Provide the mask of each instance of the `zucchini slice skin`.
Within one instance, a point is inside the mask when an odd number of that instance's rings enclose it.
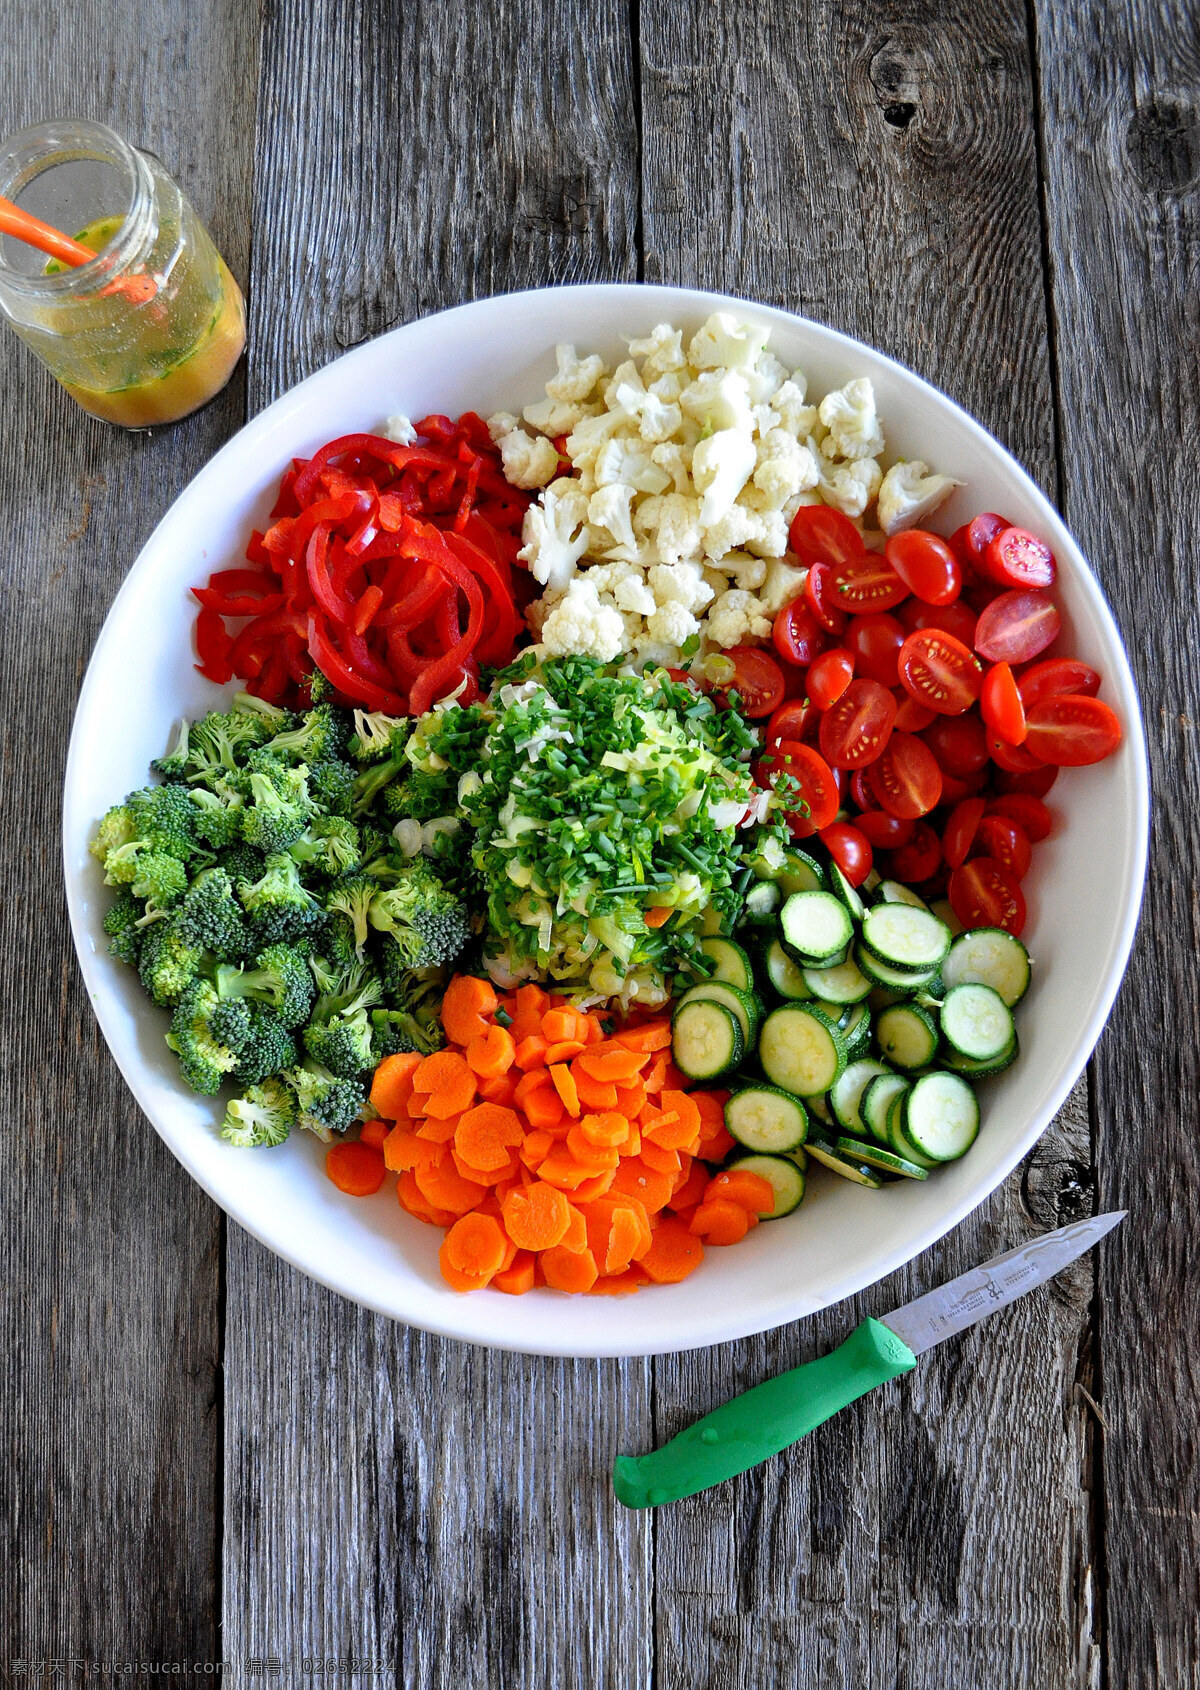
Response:
[[[701,940],[699,950],[714,963],[714,973],[709,977],[712,981],[731,984],[745,991],[753,991],[754,979],[749,957],[744,949],[734,941],[720,936],[710,936]]]
[[[945,995],[940,1012],[941,1033],[946,1045],[959,1056],[969,1061],[990,1064],[998,1060],[1011,1048],[1016,1036],[1012,1013],[998,992],[988,985],[972,982],[955,986]]]
[[[816,1007],[808,1004],[789,1004],[773,1011],[763,1024],[759,1044],[759,1062],[768,1080],[794,1095],[805,1098],[828,1092],[846,1067],[846,1046],[837,1025]]]
[[[730,1135],[750,1152],[778,1155],[799,1148],[805,1141],[808,1131],[808,1117],[804,1105],[797,1096],[770,1084],[754,1083],[733,1094],[725,1105],[725,1126]]]
[[[769,1212],[759,1211],[759,1219],[763,1222],[782,1218],[797,1209],[805,1196],[806,1180],[804,1167],[790,1156],[766,1153],[751,1153],[733,1158],[729,1165],[758,1175],[770,1184],[775,1194],[775,1207]]]
[[[786,951],[805,966],[835,966],[845,955],[854,936],[854,926],[846,906],[831,893],[820,891],[797,892],[787,899],[780,916],[780,936]]]
[[[971,983],[989,986],[998,993],[1010,1009],[1023,998],[1031,983],[1031,965],[1028,953],[1021,941],[1001,929],[979,928],[955,937],[942,970],[944,983],[947,989]]]
[[[891,1006],[882,1012],[875,1025],[874,1036],[882,1057],[897,1067],[908,1070],[926,1067],[935,1059],[939,1041],[938,1029],[931,1014],[916,1003],[909,1002]]]
[[[676,1066],[690,1079],[705,1082],[719,1078],[738,1065],[745,1051],[745,1038],[741,1022],[727,1005],[718,1001],[700,999],[680,1005],[672,1020],[672,1057]]]

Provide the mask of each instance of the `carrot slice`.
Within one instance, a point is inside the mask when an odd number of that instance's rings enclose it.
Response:
[[[577,1203],[586,1203],[604,1195],[611,1188],[617,1169],[610,1169],[580,1183],[571,1193],[572,1200]]]
[[[556,1128],[564,1119],[564,1108],[562,1098],[552,1083],[544,1088],[536,1091],[527,1096],[524,1105],[525,1114],[530,1126],[536,1130],[546,1130]]]
[[[521,1295],[533,1289],[535,1261],[534,1256],[525,1251],[517,1250],[510,1266],[497,1272],[491,1280],[492,1288],[510,1295]]]
[[[640,1154],[643,1162],[649,1167],[660,1173],[668,1176],[674,1181],[681,1171],[680,1153],[674,1149],[666,1149],[649,1137],[643,1132]]]
[[[441,1146],[422,1140],[412,1128],[398,1123],[389,1134],[382,1148],[385,1166],[392,1171],[410,1171],[421,1165],[440,1159],[443,1153]]]
[[[610,1237],[603,1267],[605,1274],[623,1273],[629,1266],[634,1254],[643,1243],[642,1227],[632,1207],[622,1205],[614,1209]]]
[[[515,1057],[515,1042],[507,1029],[497,1024],[491,1024],[484,1033],[473,1038],[467,1046],[466,1057],[468,1065],[479,1078],[487,1080],[505,1074],[513,1064]]]
[[[439,1250],[439,1264],[443,1278],[454,1291],[465,1292],[486,1288],[490,1282],[491,1276],[464,1273],[456,1269],[444,1259]]]
[[[474,1075],[462,1057],[457,1057],[458,1067],[452,1072],[447,1072],[436,1089],[427,1094],[425,1107],[427,1116],[441,1119],[460,1114],[471,1107],[476,1098],[476,1081]],[[446,1055],[456,1053],[441,1052]]]
[[[571,1218],[571,1206],[562,1191],[538,1179],[530,1186],[510,1192],[502,1204],[503,1221],[509,1237],[518,1248],[534,1252],[559,1246],[567,1232]]]
[[[391,1129],[390,1125],[387,1121],[380,1119],[374,1119],[364,1122],[359,1137],[360,1142],[367,1144],[376,1149],[381,1149]]]
[[[582,1045],[585,1041],[581,1025],[582,1018],[571,1008],[561,1009],[548,1009],[542,1020],[542,1034],[551,1043],[566,1041],[578,1042]]]
[[[463,1056],[455,1050],[443,1049],[421,1059],[413,1073],[413,1090],[424,1095],[440,1092],[446,1085],[461,1081],[462,1074],[469,1073]],[[471,1085],[475,1084],[472,1076]]]
[[[548,1071],[542,1067],[522,1074],[516,1083],[513,1102],[518,1109],[525,1109],[528,1099],[538,1092],[553,1088],[553,1081]]]
[[[536,1170],[549,1154],[555,1142],[548,1132],[527,1132],[519,1150],[520,1157],[527,1167]]]
[[[587,1048],[580,1040],[566,1040],[547,1044],[546,1059],[547,1065],[565,1062],[569,1062]]]
[[[616,1109],[631,1121],[636,1120],[645,1106],[647,1099],[646,1090],[639,1079],[628,1084],[615,1083],[616,1097]]]
[[[548,1002],[546,994],[537,986],[531,983],[520,986],[516,991],[511,1032],[514,1039],[518,1044],[525,1038],[531,1036],[541,1036],[542,1021]]]
[[[400,1173],[397,1184],[397,1196],[401,1207],[412,1216],[426,1223],[444,1228],[452,1224],[456,1218],[453,1212],[439,1209],[429,1203],[420,1191],[413,1172],[406,1170]]]
[[[565,1144],[559,1143],[541,1163],[538,1170],[539,1177],[562,1190],[574,1192],[596,1174],[596,1170],[582,1165],[570,1152]]]
[[[616,1190],[638,1199],[649,1214],[657,1213],[669,1201],[674,1177],[651,1168],[640,1156],[622,1158],[612,1180],[612,1189]]]
[[[574,1252],[559,1247],[541,1252],[539,1258],[547,1285],[555,1289],[570,1292],[583,1292],[589,1290],[595,1283],[598,1277],[597,1265],[589,1250]]]
[[[497,1103],[510,1108],[514,1103],[517,1082],[511,1070],[489,1079],[479,1079],[477,1088],[479,1095],[484,1101]]]
[[[633,1051],[644,1053],[653,1053],[669,1048],[672,1041],[670,1019],[661,1019],[643,1023],[639,1026],[626,1028],[615,1034],[616,1041]]]
[[[570,1210],[568,1227],[560,1243],[561,1248],[575,1252],[588,1248],[588,1235],[585,1216],[582,1210],[573,1203],[568,1205]]]
[[[464,1178],[458,1171],[450,1154],[444,1152],[442,1161],[413,1169],[421,1194],[433,1205],[460,1215],[475,1207],[486,1193],[486,1186]]]
[[[619,1274],[600,1276],[586,1294],[597,1295],[624,1295],[636,1292],[649,1282],[649,1276],[640,1270],[640,1266],[636,1265]]]
[[[457,975],[450,982],[444,994],[440,1013],[442,1024],[448,1039],[454,1043],[465,1047],[486,1029],[485,1018],[494,1014],[500,1003],[490,982],[473,976]]]
[[[349,1195],[366,1196],[377,1192],[382,1185],[386,1170],[383,1154],[380,1149],[358,1140],[338,1143],[331,1146],[326,1155],[326,1171],[329,1178],[341,1191]]]
[[[630,1123],[626,1115],[614,1111],[604,1113],[583,1115],[578,1128],[585,1139],[595,1146],[618,1147],[624,1144],[629,1137]]]
[[[644,1138],[648,1138],[666,1149],[679,1150],[690,1146],[699,1136],[701,1125],[700,1111],[684,1091],[664,1089],[659,1095],[657,1109],[648,1107],[638,1121]]]
[[[370,1094],[370,1101],[379,1114],[388,1120],[395,1120],[404,1113],[413,1090],[412,1078],[422,1058],[416,1053],[398,1053],[384,1058],[377,1067],[373,1076]]]
[[[693,1163],[685,1179],[672,1193],[669,1203],[670,1210],[678,1213],[685,1208],[694,1208],[702,1201],[710,1178],[709,1171],[705,1164],[697,1158]]]
[[[440,1259],[462,1274],[489,1278],[503,1266],[507,1242],[498,1220],[488,1214],[470,1213],[457,1220],[448,1231],[439,1252]]]
[[[497,1169],[508,1165],[510,1148],[520,1144],[523,1137],[522,1123],[516,1112],[493,1103],[482,1103],[468,1110],[460,1117],[455,1135],[455,1148],[465,1161],[482,1170]]]
[[[424,1118],[416,1128],[417,1138],[437,1144],[447,1144],[453,1139],[460,1116],[452,1115],[444,1119]]]
[[[650,1059],[650,1054],[631,1051],[613,1042],[606,1042],[587,1048],[580,1058],[579,1067],[593,1079],[602,1082],[626,1083],[637,1076]]]
[[[539,1033],[523,1037],[515,1044],[515,1063],[517,1067],[527,1072],[534,1069],[545,1068],[546,1062],[547,1042]]]
[[[766,1179],[748,1170],[734,1168],[720,1173],[710,1180],[703,1201],[726,1198],[760,1217],[772,1215],[774,1210],[774,1191]]]
[[[640,1259],[639,1265],[653,1282],[663,1284],[678,1283],[688,1276],[703,1260],[704,1250],[702,1243],[677,1217],[667,1216],[655,1227],[650,1248]]]
[[[575,1118],[579,1117],[581,1112],[579,1096],[575,1080],[571,1072],[565,1065],[557,1064],[549,1068],[552,1081],[568,1114]]]
[[[455,1167],[463,1179],[482,1185],[486,1191],[495,1181],[510,1181],[518,1176],[521,1164],[515,1154],[509,1155],[501,1168],[478,1168],[464,1158],[452,1144],[451,1154]]]
[[[643,920],[647,929],[654,930],[663,926],[675,912],[674,907],[670,906],[650,906],[643,913]]]
[[[615,1108],[617,1101],[615,1083],[597,1080],[582,1067],[582,1058],[577,1058],[571,1065],[571,1072],[581,1103],[590,1110],[610,1110]]]
[[[692,1218],[689,1230],[695,1234],[704,1237],[712,1245],[731,1245],[742,1241],[750,1227],[757,1224],[758,1217],[737,1203],[719,1198],[705,1200],[700,1204]]]
[[[597,1145],[582,1132],[581,1125],[577,1123],[569,1129],[566,1141],[567,1148],[578,1164],[592,1174],[616,1167],[619,1160],[619,1152],[616,1146]]]

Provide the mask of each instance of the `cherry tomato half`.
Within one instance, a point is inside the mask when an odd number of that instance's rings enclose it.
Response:
[[[902,687],[894,687],[893,692],[897,702],[896,728],[902,731],[915,733],[920,732],[938,720],[951,720],[944,717],[939,718],[936,713],[917,701]]]
[[[1002,662],[992,666],[985,675],[980,698],[980,710],[984,721],[990,731],[1008,744],[1018,746],[1024,742],[1027,733],[1025,713],[1021,695],[1009,664]]]
[[[857,816],[854,824],[874,848],[893,850],[907,844],[914,835],[915,821],[892,816],[884,810],[870,809]]]
[[[939,714],[958,715],[967,711],[979,696],[983,677],[982,666],[972,652],[953,636],[937,629],[924,629],[908,636],[900,651],[898,666],[901,683],[916,701]]]
[[[942,806],[952,806],[967,798],[980,795],[986,783],[986,776],[978,774],[962,778],[943,772],[943,782],[941,802]]]
[[[964,928],[1000,927],[1018,937],[1026,924],[1026,905],[1018,882],[1001,863],[986,857],[976,857],[957,868],[950,877],[949,898],[953,911]]]
[[[855,614],[886,611],[898,605],[908,596],[909,588],[880,554],[863,552],[860,556],[836,566],[833,577],[833,597],[838,607]]]
[[[818,562],[810,566],[805,582],[804,593],[805,602],[822,627],[828,632],[840,637],[846,629],[849,615],[837,605],[833,591],[834,566],[828,563]]]
[[[916,819],[928,814],[940,801],[943,785],[941,772],[932,753],[922,740],[911,734],[893,732],[879,759],[871,767],[866,781],[880,808],[904,819]]]
[[[1018,823],[1026,836],[1032,843],[1040,842],[1049,836],[1053,827],[1053,815],[1047,806],[1039,799],[1027,794],[1011,793],[988,800],[986,813],[1008,817]]]
[[[798,783],[800,800],[808,808],[807,816],[799,809],[785,813],[787,824],[794,838],[807,837],[833,824],[839,808],[839,792],[835,777],[827,762],[812,748],[797,742],[784,740],[770,747],[755,767],[755,777],[761,785],[768,785],[774,776],[788,775]]]
[[[1095,696],[1101,684],[1101,677],[1097,671],[1081,661],[1065,658],[1052,658],[1033,664],[1022,672],[1016,683],[1026,712],[1044,698],[1061,694]]]
[[[873,864],[873,850],[870,842],[857,826],[844,822],[835,822],[821,831],[819,837],[851,886],[859,886],[870,872]]]
[[[899,609],[896,615],[908,633],[928,628],[939,628],[951,634],[971,650],[974,645],[977,615],[961,598],[944,605],[931,605],[910,597]]]
[[[1013,526],[1002,530],[988,543],[984,556],[984,571],[990,578],[1003,586],[1018,588],[1047,588],[1053,584],[1056,572],[1055,560],[1049,546],[1026,530]]]
[[[969,797],[956,805],[949,815],[942,834],[942,848],[945,861],[954,870],[967,860],[979,826],[985,815],[985,800],[977,797]]]
[[[855,661],[852,653],[844,648],[839,647],[825,651],[815,659],[808,671],[807,680],[807,695],[817,710],[825,711],[843,694],[854,675]]]
[[[803,740],[809,719],[814,713],[812,705],[805,699],[787,699],[773,713],[765,729],[767,745],[783,739]]]
[[[828,642],[825,630],[804,598],[800,597],[794,600],[776,615],[773,627],[773,639],[775,647],[781,658],[791,664],[803,667],[809,665],[825,648]]]
[[[898,681],[897,658],[905,639],[905,630],[895,618],[884,613],[869,613],[851,617],[844,638],[845,647],[853,654],[855,672],[890,688],[896,687]]]
[[[892,731],[896,713],[896,703],[891,693],[878,683],[867,679],[854,679],[822,718],[819,740],[822,753],[830,764],[851,769],[862,768],[875,761],[884,748]]]
[[[1007,592],[998,596],[981,613],[976,627],[975,650],[991,662],[1023,663],[1036,656],[1050,645],[1060,632],[1061,620],[1057,607],[1046,592],[1032,591]]]
[[[793,517],[789,532],[789,547],[803,565],[810,566],[822,562],[836,566],[863,555],[864,547],[861,535],[850,519],[832,507],[821,505],[801,506]]]
[[[979,716],[972,711],[959,717],[939,717],[922,734],[944,772],[960,779],[977,774],[988,765],[987,733]]]
[[[1027,742],[1020,746],[1011,745],[988,730],[987,739],[989,755],[993,762],[1001,769],[1013,774],[1024,774],[1033,772],[1043,765],[1043,760],[1033,754]]]
[[[1057,766],[1081,766],[1102,761],[1118,748],[1122,738],[1121,722],[1108,705],[1098,699],[1080,695],[1057,695],[1043,700],[1032,708],[1028,717],[1028,730],[1025,748],[1042,761]]]
[[[999,862],[1011,872],[1019,882],[1028,871],[1032,857],[1032,848],[1029,840],[1017,822],[1003,815],[985,815],[978,827],[972,846],[978,854]]]
[[[950,538],[949,544],[964,568],[977,574],[983,573],[983,562],[988,544],[1001,532],[1012,525],[1004,518],[994,513],[985,512],[978,515],[954,533]]]
[[[738,693],[740,711],[746,717],[755,719],[770,715],[784,699],[784,684],[782,671],[773,658],[757,647],[735,646],[722,654],[734,665],[735,674],[720,690],[725,694]]]
[[[1042,765],[1033,770],[1011,771],[996,767],[992,776],[994,791],[1003,796],[1014,795],[1029,796],[1043,800],[1058,778],[1058,769],[1051,765]]]
[[[955,554],[945,540],[934,534],[918,529],[910,529],[891,536],[886,543],[884,553],[885,559],[917,598],[927,604],[937,606],[949,604],[958,598],[962,584],[961,569]]]
[[[867,783],[867,770],[864,766],[853,771],[835,771],[847,775],[850,794],[853,802],[860,811],[868,811],[876,809],[875,801]]]
[[[915,824],[911,839],[903,846],[891,852],[889,865],[892,877],[904,884],[911,885],[926,881],[937,872],[942,860],[941,844],[935,831],[927,822],[920,821]]]

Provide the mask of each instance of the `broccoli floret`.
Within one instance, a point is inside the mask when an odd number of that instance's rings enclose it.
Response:
[[[464,948],[470,936],[468,910],[444,886],[422,858],[407,862],[394,876],[394,883],[376,891],[370,902],[368,916],[371,927],[390,936],[410,968],[440,967],[454,960]]]
[[[371,1012],[374,1048],[377,1061],[389,1055],[400,1053],[429,1054],[442,1047],[444,1036],[434,1010],[425,1018],[405,1010],[376,1009]]]
[[[335,759],[322,759],[313,763],[309,770],[309,789],[314,802],[326,813],[333,816],[349,818],[352,812],[357,773],[349,763]]]
[[[290,848],[288,853],[302,869],[308,868],[321,875],[332,878],[353,872],[358,867],[361,856],[358,839],[358,829],[352,822],[340,816],[327,815],[314,818],[305,832]]]
[[[131,883],[134,878],[133,867],[139,857],[151,853],[173,857],[183,864],[202,852],[195,838],[195,809],[185,788],[175,785],[149,787],[130,793],[123,804],[107,811],[90,849],[105,865],[110,884]]]
[[[365,870],[375,863],[380,857],[386,857],[393,848],[395,843],[390,834],[381,832],[367,821],[358,822],[360,846],[362,857],[361,865]]]
[[[366,1009],[359,1009],[353,1014],[337,1017],[326,1023],[311,1022],[304,1030],[303,1039],[308,1056],[339,1076],[352,1077],[375,1066],[376,1059],[372,1048],[372,1027]]]
[[[370,960],[363,961],[352,955],[349,965],[342,965],[320,955],[310,958],[309,966],[320,993],[312,1012],[312,1020],[319,1022],[327,1021],[339,1014],[350,1014],[383,1001],[383,984]]]
[[[213,952],[218,959],[245,956],[251,947],[250,933],[242,908],[235,895],[232,881],[224,868],[217,867],[202,871],[192,883],[178,909],[176,920],[177,931],[188,944]]]
[[[104,917],[103,930],[109,937],[108,953],[133,967],[137,968],[145,932],[139,924],[143,912],[140,904],[127,890],[122,890]]]
[[[89,847],[90,853],[104,864],[110,852],[131,842],[135,836],[135,831],[130,813],[126,805],[122,804],[110,808],[100,822],[96,835]]]
[[[166,781],[177,782],[186,780],[189,745],[189,721],[184,717],[173,745],[163,757],[152,762],[150,767]]]
[[[311,1060],[288,1070],[282,1077],[295,1090],[299,1107],[299,1125],[329,1143],[336,1133],[342,1133],[358,1118],[366,1098],[366,1089],[361,1079],[339,1077]]]
[[[110,850],[105,860],[105,884],[128,886],[134,897],[149,900],[159,909],[168,909],[182,898],[188,887],[188,872],[179,858],[142,840],[135,840]]]
[[[156,1003],[163,1007],[174,1005],[195,979],[205,958],[203,949],[186,941],[179,933],[174,918],[169,917],[146,926],[138,964],[140,978],[147,992]]]
[[[357,708],[353,713],[354,730],[349,749],[351,757],[358,762],[374,762],[384,758],[395,758],[403,751],[411,732],[412,722],[407,718],[396,718],[381,712],[365,712]]]
[[[362,873],[354,873],[345,877],[334,885],[327,896],[326,907],[331,914],[339,914],[345,917],[353,929],[355,948],[360,958],[364,953],[369,931],[368,914],[372,901],[378,890],[377,884]]]
[[[244,810],[242,831],[244,840],[268,853],[283,852],[300,837],[315,809],[308,790],[306,765],[288,766],[276,758],[263,758],[248,776],[249,802]]]
[[[215,1037],[223,1044],[240,1054],[251,1034],[251,1004],[242,998],[221,998],[210,1018],[210,1027]]]
[[[264,742],[272,736],[288,730],[296,725],[297,719],[294,713],[246,691],[239,691],[233,698],[234,711],[259,719]]]
[[[245,1011],[248,1018],[248,1030],[237,1047],[238,1060],[231,1078],[242,1084],[255,1084],[291,1066],[297,1061],[298,1053],[295,1041],[281,1018],[271,1009],[253,1000],[238,999],[231,1002],[230,1007],[235,1003]]]
[[[242,835],[243,800],[241,794],[223,789],[220,795],[207,787],[196,786],[189,788],[189,796],[196,810],[194,825],[197,840],[214,850],[220,850],[239,843]]]
[[[312,706],[331,701],[336,690],[333,685],[321,671],[315,668],[307,678],[307,687]]]
[[[258,849],[238,842],[220,853],[217,863],[229,876],[237,890],[244,881],[248,886],[256,883],[266,871],[266,858]]]
[[[237,884],[238,895],[250,919],[252,931],[259,944],[271,944],[296,938],[324,923],[325,913],[320,904],[302,884],[298,866],[286,852],[267,855],[263,875],[252,885],[240,880]]]
[[[405,754],[401,751],[383,761],[371,765],[361,772],[355,780],[353,791],[352,814],[357,817],[365,814],[373,805],[381,792],[403,772],[410,768]]]
[[[221,998],[249,998],[270,1005],[286,1028],[298,1027],[307,1019],[315,994],[314,980],[305,955],[293,945],[277,943],[268,945],[257,957],[251,969],[229,965],[219,965],[216,970],[217,990]]]
[[[219,1002],[215,988],[208,980],[195,981],[186,989],[175,1010],[166,1042],[179,1058],[181,1070],[188,1084],[196,1091],[206,1095],[215,1095],[225,1078],[236,1066],[236,1053],[217,1038],[211,1026],[211,1017]]]
[[[287,761],[302,762],[310,765],[317,761],[342,758],[349,735],[349,726],[346,714],[327,702],[316,706],[303,717],[298,727],[278,734],[264,748]]]
[[[244,1095],[229,1104],[221,1130],[222,1138],[239,1147],[276,1146],[286,1140],[297,1113],[296,1097],[287,1085],[280,1079],[265,1079],[263,1083],[250,1085]]]
[[[266,719],[257,709],[244,708],[227,712],[211,712],[190,730],[186,777],[191,781],[216,788],[238,772],[241,763],[250,752],[270,739],[279,730],[275,723]]]

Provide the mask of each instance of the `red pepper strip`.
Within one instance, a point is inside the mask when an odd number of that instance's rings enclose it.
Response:
[[[328,570],[328,556],[330,545],[330,530],[328,524],[317,524],[309,540],[305,561],[307,579],[315,600],[324,612],[339,624],[349,623],[353,613],[352,603],[338,592]]]
[[[453,496],[454,484],[457,478],[457,468],[451,463],[429,478],[426,491],[427,499],[436,503],[439,507],[448,508]]]
[[[478,582],[453,554],[448,546],[444,546],[445,555],[437,564],[466,597],[469,609],[467,628],[461,638],[440,658],[431,663],[416,679],[410,693],[410,708],[413,715],[423,714],[435,700],[443,696],[446,690],[446,681],[458,671],[464,659],[470,655],[478,641],[483,619],[483,594]]]
[[[341,641],[347,660],[359,674],[376,685],[385,688],[392,687],[395,678],[385,664],[371,652],[364,637],[356,635],[348,625],[341,632]]]
[[[415,627],[431,613],[438,600],[448,591],[439,573],[427,564],[422,570],[414,586],[405,595],[378,615],[377,626],[404,632]]]
[[[232,677],[231,655],[233,642],[220,615],[216,611],[206,607],[201,609],[196,618],[196,648],[201,660],[194,668],[218,685],[225,685]]]
[[[278,495],[274,506],[269,514],[273,522],[278,518],[289,518],[297,514],[299,508],[294,496],[294,486],[302,460],[293,460],[293,464],[285,473],[281,481]]]
[[[258,675],[281,637],[287,634],[306,634],[306,622],[304,616],[295,608],[286,607],[272,613],[261,616],[248,623],[233,642],[230,657],[233,673],[242,678],[250,678]]]
[[[277,558],[291,554],[291,537],[297,518],[289,516],[274,522],[263,537],[263,548],[273,567],[277,567]]]
[[[269,563],[269,555],[266,551],[263,544],[264,536],[261,530],[252,530],[251,536],[246,548],[246,556],[248,561],[257,564],[264,564]]]
[[[467,472],[463,495],[454,522],[454,530],[461,534],[464,530],[473,505],[480,473],[483,468],[483,459],[477,456],[470,462]]]
[[[352,624],[352,630],[355,635],[360,637],[365,635],[382,603],[383,597],[382,589],[376,585],[368,586],[358,601]]]
[[[313,609],[308,617],[308,649],[318,667],[336,688],[357,704],[395,715],[408,714],[407,703],[399,694],[374,684],[354,672],[332,643],[320,612]]]
[[[402,469],[409,467],[426,466],[438,471],[445,466],[445,456],[437,450],[418,446],[401,446],[380,436],[368,434],[355,434],[341,437],[329,442],[319,450],[298,475],[295,486],[295,496],[302,508],[311,499],[322,474],[334,459],[351,454],[365,454],[378,461]]]
[[[378,495],[378,519],[380,528],[387,533],[397,533],[400,529],[405,509],[403,497],[399,493],[388,492]]]
[[[450,443],[456,431],[456,426],[449,417],[441,414],[430,414],[416,423],[414,427],[418,435],[441,444]]]
[[[282,648],[289,675],[298,684],[308,681],[312,674],[311,661],[308,656],[306,639],[304,635],[286,634],[283,639]]]
[[[451,649],[462,637],[461,622],[457,601],[457,593],[449,593],[437,606],[434,613],[433,620],[439,642],[443,650]]]
[[[469,411],[459,416],[457,430],[466,442],[475,448],[484,450],[494,455],[496,450],[485,420],[479,414]]]
[[[206,585],[210,589],[214,589],[220,592],[249,591],[272,592],[276,590],[276,584],[268,570],[258,569],[232,568],[212,573]]]
[[[494,665],[509,660],[521,626],[521,619],[516,609],[510,588],[497,566],[482,549],[464,535],[446,534],[446,542],[465,566],[471,569],[484,585],[496,616],[495,625],[479,643],[476,654],[480,662]]]
[[[259,674],[250,680],[247,688],[252,694],[272,703],[281,702],[287,690],[290,679],[282,646],[276,646]]]
[[[224,617],[238,617],[266,614],[281,607],[284,602],[284,594],[278,591],[262,594],[247,594],[223,593],[208,587],[190,589],[200,604]]]

